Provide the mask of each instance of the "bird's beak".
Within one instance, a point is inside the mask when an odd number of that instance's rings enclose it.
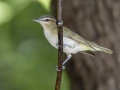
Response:
[[[33,21],[38,22],[39,22],[39,20],[33,19]]]

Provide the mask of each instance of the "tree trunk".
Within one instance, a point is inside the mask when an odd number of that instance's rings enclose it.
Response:
[[[80,53],[73,55],[72,59],[66,64],[66,68],[68,75],[70,79],[71,86],[71,90],[120,90],[120,0],[63,0],[63,15],[64,25],[78,34],[84,38],[84,39],[95,42],[101,46],[108,48],[112,50],[113,50],[113,54],[109,55],[104,53],[98,52],[95,53],[96,57],[91,57]],[[58,0],[52,0],[52,5],[54,9],[54,15],[56,15],[56,1]]]

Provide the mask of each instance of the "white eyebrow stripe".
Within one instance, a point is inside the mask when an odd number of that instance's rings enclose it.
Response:
[[[45,21],[46,19],[53,20],[55,20],[53,18],[45,17],[41,19],[41,20]]]

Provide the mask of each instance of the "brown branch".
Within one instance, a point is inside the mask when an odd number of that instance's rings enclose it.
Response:
[[[62,75],[62,67],[63,53],[63,29],[62,31],[63,26],[61,25],[63,25],[62,16],[62,0],[57,0],[57,22],[56,22],[58,30],[58,42],[59,46],[62,46],[58,48],[58,67],[56,81],[55,90],[60,90],[61,81]]]

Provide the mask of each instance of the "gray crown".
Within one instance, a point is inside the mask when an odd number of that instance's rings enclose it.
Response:
[[[38,19],[49,18],[56,19],[52,16],[48,15],[44,15],[42,16]]]

